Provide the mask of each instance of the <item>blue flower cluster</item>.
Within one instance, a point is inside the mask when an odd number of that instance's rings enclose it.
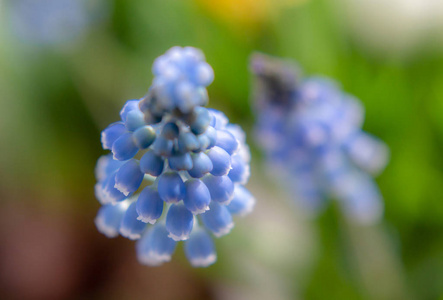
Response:
[[[185,241],[185,253],[192,266],[204,267],[216,262],[216,255],[213,241],[209,233],[219,237],[229,233],[233,226],[232,215],[245,215],[251,211],[255,203],[254,197],[244,186],[248,180],[250,156],[244,133],[238,125],[230,124],[224,113],[203,107],[208,101],[206,88],[213,80],[213,70],[205,61],[201,51],[190,47],[174,47],[155,60],[153,70],[155,77],[147,95],[139,100],[129,100],[120,112],[121,121],[113,123],[102,132],[102,146],[113,152],[98,159],[96,170],[96,196],[103,205],[99,211],[95,221],[98,230],[109,237],[121,235],[130,239],[138,239],[136,248],[138,260],[143,264],[155,266],[170,260],[178,241]]]
[[[388,160],[389,154],[387,146],[378,139],[361,129],[364,117],[364,113],[361,103],[354,97],[343,92],[338,85],[329,79],[317,77],[302,79],[296,65],[289,61],[284,61],[261,54],[254,54],[251,60],[251,68],[255,81],[255,93],[254,97],[257,115],[255,130],[256,139],[264,151],[270,166],[274,169],[276,174],[292,192],[296,201],[309,213],[316,213],[323,208],[327,197],[338,199],[348,217],[362,223],[376,222],[381,216],[383,209],[382,199],[378,188],[371,175],[381,172]]]

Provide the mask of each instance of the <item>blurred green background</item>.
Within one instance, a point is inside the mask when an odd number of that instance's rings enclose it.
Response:
[[[0,299],[358,299],[443,299],[443,157],[443,5],[440,1],[422,0],[397,1],[257,0],[131,0],[89,1],[78,16],[68,18],[77,11],[66,4],[55,10],[50,8],[57,0],[0,0],[0,193]],[[257,197],[257,207],[253,214],[238,222],[232,234],[217,241],[218,263],[207,269],[191,269],[179,248],[171,263],[159,268],[149,268],[137,264],[132,242],[118,238],[110,241],[95,230],[93,219],[99,206],[94,197],[94,165],[101,153],[100,131],[118,118],[119,109],[126,100],[144,96],[152,80],[151,67],[153,60],[174,45],[199,47],[215,71],[215,81],[208,89],[211,107],[223,109],[233,123],[240,123],[249,134],[255,120],[251,110],[248,59],[253,50],[296,60],[307,75],[318,74],[330,76],[342,84],[343,89],[361,99],[367,109],[364,129],[385,141],[391,149],[391,160],[386,170],[377,180],[385,200],[384,221],[377,226],[363,227],[347,222],[334,204],[317,219],[306,219],[291,203],[290,199],[266,173],[259,151],[249,137],[254,155],[250,187]],[[48,33],[44,26],[60,27],[59,33]],[[23,10],[28,1],[38,3],[33,9]],[[81,0],[62,0],[67,3]]]

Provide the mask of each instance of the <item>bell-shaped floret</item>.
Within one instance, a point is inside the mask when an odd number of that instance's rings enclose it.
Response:
[[[194,221],[194,217],[192,213],[185,207],[183,203],[179,203],[177,204],[172,204],[169,208],[166,218],[166,228],[169,233],[169,237],[176,241],[187,240],[192,230]]]
[[[169,157],[172,153],[174,144],[172,140],[167,139],[162,136],[158,136],[155,140],[152,146],[153,152],[159,156],[164,156]]]
[[[210,159],[213,165],[213,169],[210,172],[212,175],[219,176],[227,175],[231,169],[231,156],[223,149],[217,146],[215,146],[208,151],[207,155]]]
[[[304,146],[308,148],[321,149],[330,145],[331,145],[330,128],[326,125],[316,121],[307,120],[297,125],[299,126],[297,128],[296,134],[300,139],[300,141]]]
[[[192,161],[190,153],[178,153],[174,154],[168,158],[169,166],[172,169],[176,171],[188,170],[192,169],[193,165],[193,161]]]
[[[106,179],[109,176],[120,168],[127,161],[121,161],[115,160],[113,159],[111,154],[107,154],[109,155],[104,155],[99,158],[97,162],[95,170],[95,174],[97,181],[102,181]]]
[[[152,68],[152,73],[156,76],[162,76],[163,73],[168,66],[170,62],[169,63],[169,58],[167,54],[168,52],[164,53],[166,54],[160,56],[155,59]]]
[[[231,181],[235,183],[246,184],[249,178],[250,174],[250,169],[249,164],[246,163],[243,159],[243,157],[238,154],[234,154],[231,158],[231,169],[229,172],[228,176],[231,180]]]
[[[136,202],[132,202],[129,206],[124,215],[121,221],[120,227],[119,231],[122,236],[133,240],[139,239],[141,235],[145,229],[147,225],[143,222],[138,219],[138,215],[136,209]]]
[[[113,143],[121,136],[126,132],[126,128],[122,122],[117,122],[109,125],[106,129],[102,131],[101,136],[101,141],[103,149],[107,150],[105,149],[111,150],[112,148]]]
[[[231,214],[239,215],[242,216],[246,215],[252,211],[256,201],[252,194],[243,186],[239,185],[236,185],[234,191],[234,196],[232,200],[227,207]]]
[[[206,86],[210,85],[214,79],[214,75],[213,71],[211,67],[208,63],[204,62],[202,62],[198,64],[196,68],[194,77],[194,81],[197,85]]]
[[[188,81],[181,81],[176,86],[176,91],[175,95],[176,97],[175,101],[178,108],[181,112],[186,113],[190,112],[199,105],[201,105],[207,101],[207,97],[204,92],[202,94],[202,89],[196,86]]]
[[[380,193],[378,187],[370,176],[360,171],[354,170],[347,170],[343,172],[336,174],[332,181],[330,187],[333,194],[339,199],[346,214],[349,218],[363,224],[373,224],[379,221],[383,213],[383,205]]]
[[[207,149],[214,147],[217,141],[217,130],[213,128],[215,127],[209,126],[204,133],[204,134],[207,138],[209,140],[209,144],[207,147]]]
[[[169,140],[173,140],[177,138],[179,134],[179,129],[177,125],[173,122],[169,122],[164,125],[161,132],[161,136],[166,139]]]
[[[223,130],[218,130],[217,133],[217,140],[215,145],[223,149],[231,155],[235,153],[238,149],[239,148],[239,144],[237,140],[229,131]]]
[[[241,145],[238,151],[233,155],[239,155],[244,162],[249,165],[251,160],[251,155],[249,147],[247,144],[241,144]]]
[[[202,107],[196,107],[194,110],[193,115],[194,113],[193,119],[190,125],[191,130],[194,134],[199,135],[205,132],[209,125],[211,121],[211,116],[209,112],[206,108]]]
[[[121,121],[126,122],[126,120],[128,113],[134,110],[139,110],[139,100],[133,99],[135,100],[128,100],[123,107],[120,112]]]
[[[149,147],[155,140],[156,139],[156,135],[155,131],[152,127],[152,126],[147,125],[141,127],[134,131],[133,135],[134,141],[137,147],[141,149],[145,149]]]
[[[228,234],[234,226],[231,215],[228,209],[225,205],[220,205],[219,203],[212,201],[210,204],[210,209],[203,214],[201,214],[201,219],[206,228],[210,230],[216,237],[219,237]]]
[[[178,173],[174,172],[167,172],[160,175],[158,182],[158,191],[160,196],[165,202],[170,203],[175,203],[183,199],[185,194],[185,186],[182,179]]]
[[[389,158],[389,150],[387,146],[380,140],[373,136],[363,132],[359,132],[361,133],[356,134],[347,141],[344,146],[345,151],[347,152],[350,158],[357,166],[363,170],[372,174],[377,174],[381,172],[386,165]]]
[[[318,160],[317,162],[319,167],[319,171],[321,171],[324,177],[327,182],[333,179],[336,174],[341,173],[349,167],[349,162],[346,158],[344,154],[340,149],[332,148],[327,148],[318,156]]]
[[[300,87],[299,96],[298,100],[302,102],[306,105],[318,105],[322,103],[322,102],[331,101],[331,99],[338,98],[339,94],[339,90],[336,82],[325,77],[317,77],[306,78],[303,83]]]
[[[178,147],[179,151],[183,153],[193,151],[199,149],[200,145],[200,144],[197,138],[193,133],[189,132],[180,133],[180,134],[178,138]]]
[[[198,63],[200,62],[198,61],[204,61],[205,59],[205,57],[202,51],[199,49],[193,47],[187,46],[188,47],[183,47],[181,51],[183,52],[184,57],[186,57],[186,62],[187,60],[188,64],[192,66]]]
[[[175,107],[174,91],[175,87],[174,82],[168,78],[164,77],[156,77],[153,81],[152,87],[152,91],[155,96],[157,109],[159,111],[172,111]],[[168,76],[172,77],[177,76],[178,71],[173,68],[169,68]],[[155,107],[150,107],[153,108]]]
[[[191,154],[192,161],[193,163],[193,167],[188,172],[191,177],[198,178],[202,177],[213,169],[213,164],[210,158],[203,152],[198,152],[200,153]]]
[[[161,156],[156,155],[153,150],[148,150],[142,157],[140,161],[140,168],[143,173],[152,175],[153,176],[158,176],[163,172],[164,166],[164,161]]]
[[[234,185],[228,176],[219,176],[207,175],[202,179],[207,187],[211,195],[211,199],[221,204],[228,204],[232,200],[234,189]]]
[[[239,125],[235,124],[228,124],[225,129],[226,130],[229,132],[242,144],[246,143],[246,135],[245,133]]]
[[[114,173],[110,175],[103,181],[97,183],[95,186],[95,194],[100,203],[103,204],[115,203],[123,200],[128,197],[125,195],[117,189],[115,187],[115,181],[116,173]]]
[[[149,187],[144,188],[140,194],[137,200],[136,205],[136,210],[138,215],[137,219],[143,221],[141,222],[147,223],[154,224],[157,220],[162,215],[164,203],[160,197],[158,192],[156,188],[152,186],[147,186]]]
[[[185,207],[195,215],[205,212],[209,209],[209,205],[211,198],[209,191],[205,184],[199,179],[188,179],[185,183],[186,191],[185,196],[183,200]]]
[[[109,238],[112,238],[118,236],[121,222],[122,218],[126,211],[129,205],[129,201],[124,201],[114,204],[110,204],[104,205],[100,208],[95,219],[95,224],[99,232],[100,232]]]
[[[193,267],[206,267],[215,263],[217,258],[214,243],[211,237],[204,229],[200,228],[195,228],[191,234],[189,239],[185,243],[184,248],[185,254],[187,258]]]
[[[114,159],[119,160],[128,160],[132,158],[138,152],[138,148],[134,141],[132,133],[128,132],[126,132],[115,141],[112,146],[112,151]]]
[[[123,165],[120,168],[116,173],[115,182],[115,187],[120,191],[126,196],[127,196],[131,193],[136,191],[140,186],[143,180],[144,174],[141,172],[139,163],[136,159],[131,159]]]
[[[145,265],[152,266],[158,266],[165,262],[170,261],[176,247],[176,242],[168,237],[168,232],[166,229],[164,224],[156,224],[147,230],[137,243],[136,246],[137,258],[140,263]]]
[[[211,140],[209,138],[206,134],[200,134],[202,135],[198,135],[197,138],[199,142],[199,146],[198,151],[194,151],[196,152],[200,151],[204,151],[209,148],[210,144],[211,144]]]
[[[329,122],[331,129],[332,134],[334,138],[337,142],[341,143],[350,137],[354,133],[357,131],[360,131],[364,118],[364,109],[362,105],[359,100],[349,95],[343,95],[339,104],[332,107],[331,106],[331,110],[335,112],[333,116]]]
[[[220,111],[213,109],[208,109],[211,115],[212,115],[212,119],[210,125],[216,129],[219,130],[225,128],[229,121],[225,114]]]
[[[144,115],[138,108],[130,111],[126,114],[125,125],[126,129],[130,131],[134,131],[139,128],[145,125],[146,125],[144,121]]]

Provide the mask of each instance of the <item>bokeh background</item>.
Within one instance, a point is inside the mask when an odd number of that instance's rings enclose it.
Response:
[[[0,0],[0,299],[443,299],[443,36],[443,1],[431,0],[130,0]],[[248,134],[253,153],[252,175],[249,187],[257,197],[257,204],[254,213],[237,222],[233,232],[217,241],[218,263],[206,269],[192,269],[179,248],[171,263],[151,269],[137,264],[133,242],[121,238],[107,239],[95,229],[93,220],[99,205],[93,193],[95,162],[101,154],[100,131],[118,118],[119,109],[126,100],[144,96],[152,80],[151,67],[153,60],[174,45],[194,46],[202,49],[215,72],[215,81],[209,88],[210,106],[225,111],[232,121],[241,124],[249,134],[255,121],[251,106],[251,77],[248,70],[249,55],[255,50],[296,60],[308,75],[322,74],[341,82],[343,89],[361,99],[367,109],[364,129],[385,141],[391,149],[391,160],[386,170],[377,180],[385,200],[385,213],[382,223],[372,226],[361,226],[348,222],[334,203],[318,218],[307,218],[291,203],[291,198],[268,173],[262,162],[262,155]]]

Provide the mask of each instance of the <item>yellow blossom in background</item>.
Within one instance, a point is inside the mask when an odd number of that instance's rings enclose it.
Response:
[[[254,29],[258,28],[260,24],[268,22],[277,16],[284,9],[298,5],[307,1],[308,0],[195,0],[199,4],[209,12],[224,22],[236,27],[241,27],[250,29]]]

